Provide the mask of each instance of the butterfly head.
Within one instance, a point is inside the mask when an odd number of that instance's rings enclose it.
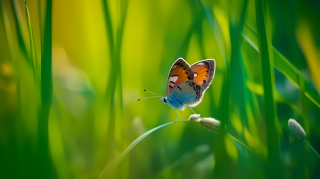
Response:
[[[168,103],[167,97],[163,97],[159,99],[162,101],[161,102],[165,104],[167,104],[167,101]]]

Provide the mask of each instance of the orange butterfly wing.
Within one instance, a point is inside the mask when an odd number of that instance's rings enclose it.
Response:
[[[194,75],[194,74],[188,63],[182,58],[178,58],[172,66],[169,73],[167,84],[167,97],[168,97],[176,86],[185,81],[192,80]]]
[[[192,65],[191,68],[194,73],[194,81],[196,81],[198,83],[205,89],[210,85],[214,76],[216,67],[215,62],[213,59],[210,59],[206,60],[200,61]]]

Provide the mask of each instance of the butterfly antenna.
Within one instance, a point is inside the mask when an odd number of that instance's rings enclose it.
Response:
[[[154,97],[150,97],[137,99],[137,101],[139,101],[143,99],[158,98],[163,96],[152,96]]]
[[[161,95],[151,92],[147,90],[143,89],[143,91],[153,94],[158,96],[162,96]]]

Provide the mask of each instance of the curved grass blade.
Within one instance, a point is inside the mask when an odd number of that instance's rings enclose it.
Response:
[[[229,125],[229,101],[231,95],[233,82],[236,81],[234,77],[235,75],[235,71],[238,71],[238,64],[241,63],[240,55],[241,39],[242,41],[241,34],[247,13],[248,0],[246,0],[241,3],[241,12],[238,20],[232,23],[230,18],[228,24],[226,28],[229,33],[226,34],[228,37],[223,38],[223,28],[224,26],[221,20],[219,21],[218,17],[209,9],[213,8],[209,6],[209,8],[201,1],[207,20],[215,37],[221,53],[223,57],[226,64],[227,72],[225,75],[225,80],[224,80],[221,92],[220,99],[218,118],[223,119],[226,124]],[[225,147],[224,142],[226,132],[221,132],[214,141],[213,145],[222,145],[218,148],[213,148],[214,153],[220,153],[216,156],[215,160],[217,165],[213,170],[213,175],[219,178],[235,177],[239,173],[231,173],[233,174],[223,172],[224,169],[231,168],[235,167],[231,161],[233,161],[227,153]],[[231,50],[228,46],[230,42]],[[229,43],[226,39],[230,39]]]
[[[308,141],[304,140],[307,144],[317,156],[320,160],[320,155],[319,154],[311,145]]]
[[[264,98],[265,120],[267,141],[268,157],[265,170],[267,178],[271,178],[274,177],[273,173],[279,173],[281,170],[279,148],[279,135],[276,126],[278,122],[276,114],[275,102],[273,97],[274,83],[274,71],[273,64],[271,40],[270,19],[268,19],[269,15],[266,7],[267,3],[265,1],[255,0],[256,14],[256,22],[258,35],[259,49],[260,53],[262,74],[264,94]]]
[[[42,8],[43,4],[42,0],[38,0],[38,7],[39,23],[40,33],[41,49],[43,45],[43,15],[42,11],[43,13]]]
[[[303,84],[304,90],[304,94],[316,105],[320,108],[320,96],[313,84],[306,80],[296,68],[281,54],[277,50],[273,48],[274,58],[274,64],[277,69],[281,72],[296,86],[300,89],[301,89],[301,86],[299,85]]]
[[[277,102],[285,104],[289,106],[298,116],[302,117],[302,112],[296,107],[292,104],[283,96],[276,90],[274,90],[274,98]],[[248,89],[252,92],[258,95],[264,96],[263,86],[261,84],[255,83],[251,81],[248,80],[246,83]]]
[[[309,98],[312,102],[320,108],[320,97],[319,93],[316,89],[313,84],[306,80],[296,68],[278,51],[273,47],[272,49],[273,51],[274,67],[276,68],[288,78],[294,85],[300,89],[300,85],[298,84],[304,84],[304,92],[305,96]],[[244,39],[258,52],[259,52],[259,48],[257,44],[258,39],[257,36],[256,32],[255,32],[246,25],[244,29],[243,36]]]
[[[42,106],[39,112],[38,123],[38,147],[37,151],[38,151],[37,155],[38,159],[38,172],[39,178],[50,178],[51,162],[50,154],[49,149],[49,136],[48,125],[50,108],[52,103],[52,0],[48,0],[46,4],[46,9],[44,27],[44,33],[43,46],[41,56],[41,102]]]
[[[248,150],[252,152],[254,154],[261,159],[262,159],[260,156],[247,146],[243,143],[231,135],[232,134],[227,133],[228,136],[234,141],[238,143],[244,147]]]
[[[196,156],[194,155],[201,154],[207,154],[213,156],[213,154],[211,153],[209,145],[204,144],[197,147],[191,151],[184,154],[179,158],[172,163],[167,165],[167,166],[155,175],[156,177],[154,178],[172,178],[172,173],[171,171],[178,167],[185,162]]]
[[[101,173],[98,178],[103,178],[107,177],[110,172],[114,171],[114,170],[116,167],[129,152],[142,140],[147,136],[153,132],[161,128],[170,124],[173,124],[179,122],[187,122],[190,120],[180,120],[178,121],[170,122],[156,127],[148,131],[139,137],[135,140],[123,151],[118,159],[116,159],[116,161],[107,164]]]
[[[209,8],[205,6],[203,2],[201,1],[200,0],[206,18],[214,35],[214,36],[219,47],[219,49],[225,63],[227,64],[227,49],[225,49],[225,43],[226,43],[223,38],[222,31],[222,30],[218,22]]]
[[[37,83],[36,78],[36,70],[38,69],[37,66],[37,54],[36,47],[33,34],[33,31],[30,18],[29,11],[27,5],[27,0],[24,1],[25,5],[26,15],[28,28],[30,43],[31,59],[33,72],[34,76],[34,79]]]
[[[27,30],[24,23],[25,23],[23,19],[24,19],[24,17],[21,11],[19,1],[10,1],[11,5],[13,9],[13,14],[15,22],[16,27],[16,31],[18,43],[19,46],[22,54],[25,58],[27,62],[28,65],[32,66],[32,62],[31,60],[28,45],[27,47],[28,36],[26,32]]]

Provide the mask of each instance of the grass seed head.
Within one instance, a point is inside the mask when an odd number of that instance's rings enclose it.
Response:
[[[221,123],[220,121],[213,118],[200,118],[199,121],[200,124],[209,130],[214,132],[217,133],[220,127]]]
[[[306,134],[304,130],[301,126],[297,121],[293,119],[289,119],[288,124],[289,129],[300,139],[304,140],[306,138]]]

